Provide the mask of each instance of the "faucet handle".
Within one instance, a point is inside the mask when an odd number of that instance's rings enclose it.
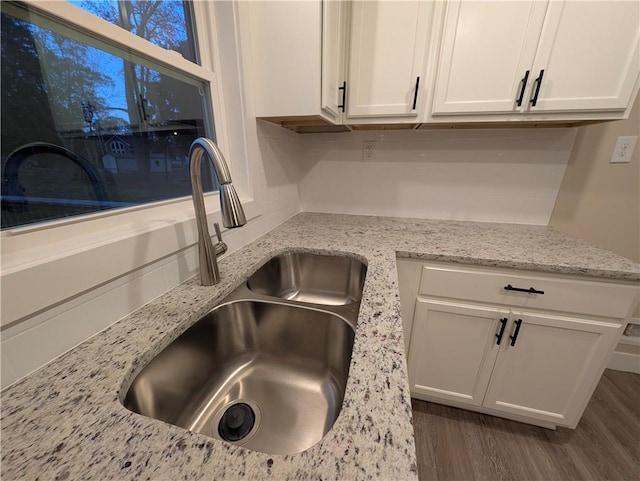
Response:
[[[218,242],[213,246],[215,254],[216,260],[218,256],[220,256],[227,252],[228,246],[223,242],[221,233],[220,228],[218,223],[214,223],[214,227],[216,235]]]
[[[214,228],[216,235],[217,238],[219,242],[222,242],[222,237],[220,228],[218,222],[214,223]]]

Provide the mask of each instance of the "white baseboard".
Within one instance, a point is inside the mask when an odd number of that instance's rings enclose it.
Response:
[[[640,355],[621,352],[614,351],[614,352],[607,367],[610,369],[640,374]]]

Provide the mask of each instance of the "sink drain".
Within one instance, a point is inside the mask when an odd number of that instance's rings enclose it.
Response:
[[[255,424],[256,417],[253,408],[245,403],[238,403],[232,405],[225,411],[220,420],[218,426],[218,433],[222,439],[232,442],[239,441],[246,437],[252,430]]]

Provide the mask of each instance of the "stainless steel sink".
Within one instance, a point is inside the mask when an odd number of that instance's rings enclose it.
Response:
[[[122,402],[128,410],[212,437],[270,454],[293,454],[314,446],[331,429],[341,410],[345,392],[366,268],[366,264],[349,257],[295,252],[275,256],[212,310],[171,343],[136,375]]]
[[[170,344],[136,376],[122,403],[131,411],[216,438],[221,439],[269,454],[293,454],[312,447],[331,429],[340,412],[345,391],[354,339],[354,319],[350,322],[333,312],[278,301],[232,300],[215,308]]]
[[[347,256],[322,255],[305,252],[294,252],[279,255],[271,259],[255,272],[247,281],[247,286],[251,291],[263,295],[309,303],[325,305],[347,305],[360,301],[366,273],[366,265],[358,260]]]

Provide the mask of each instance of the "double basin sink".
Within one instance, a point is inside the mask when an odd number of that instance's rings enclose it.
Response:
[[[137,374],[122,401],[125,407],[134,412],[218,439],[269,454],[292,454],[306,450],[321,440],[334,424],[340,412],[345,393],[360,303],[367,266],[356,258],[301,252],[280,254],[269,260],[224,300],[172,342]]]

